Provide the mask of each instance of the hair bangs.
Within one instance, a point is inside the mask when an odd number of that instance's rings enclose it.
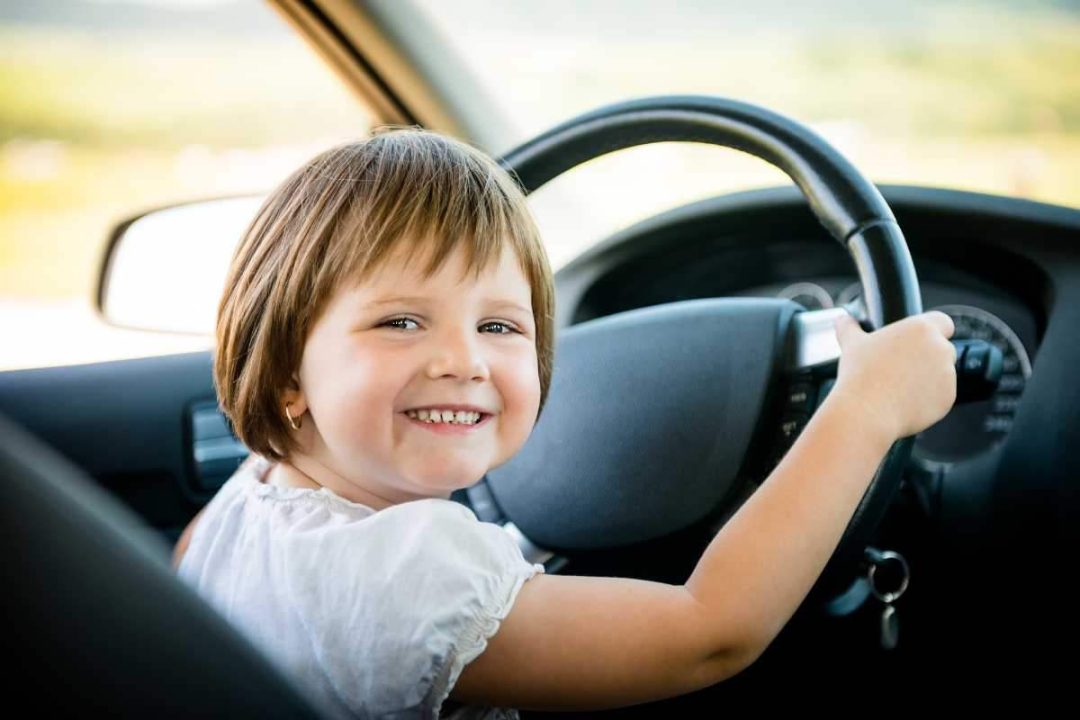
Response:
[[[389,168],[373,167],[378,181],[365,182],[366,194],[352,204],[347,221],[339,224],[331,243],[341,249],[339,262],[330,263],[341,273],[337,281],[361,282],[380,267],[391,255],[402,252],[405,263],[422,262],[421,272],[427,278],[439,271],[450,256],[460,249],[465,254],[466,274],[478,275],[498,260],[504,247],[509,245],[524,262],[521,250],[535,240],[532,219],[522,213],[522,205],[489,164],[470,157],[434,158],[418,152],[400,154],[400,162]]]

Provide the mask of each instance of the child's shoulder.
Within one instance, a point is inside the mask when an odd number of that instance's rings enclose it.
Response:
[[[458,523],[475,524],[481,524],[471,509],[461,503],[451,500],[439,498],[425,498],[396,504],[379,511],[381,515],[424,516],[437,520]]]
[[[345,564],[450,568],[461,567],[503,570],[526,564],[515,539],[500,526],[478,520],[471,508],[450,499],[427,498],[401,503],[378,510],[350,501],[328,490],[280,486],[264,482],[273,462],[253,455],[238,469],[206,507],[191,540],[191,548],[235,546],[241,538],[250,550],[325,566],[333,564],[332,555]]]

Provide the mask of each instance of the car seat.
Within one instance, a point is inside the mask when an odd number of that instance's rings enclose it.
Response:
[[[311,718],[327,715],[175,574],[169,562],[170,551],[164,539],[66,459],[0,415],[0,474],[5,496],[2,507],[4,603],[9,632],[4,642],[8,658],[6,705],[45,715],[55,711],[84,715],[106,712],[109,716]]]

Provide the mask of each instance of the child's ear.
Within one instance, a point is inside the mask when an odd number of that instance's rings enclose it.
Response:
[[[287,386],[283,394],[281,405],[283,413],[285,407],[289,406],[289,412],[293,418],[297,418],[304,414],[307,410],[306,398],[300,386],[299,380],[298,376],[294,373]]]

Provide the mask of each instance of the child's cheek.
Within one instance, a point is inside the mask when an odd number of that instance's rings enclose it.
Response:
[[[534,425],[537,418],[541,391],[536,352],[531,347],[520,350],[510,363],[504,368],[505,378],[501,384],[503,397],[506,404],[507,415],[504,419],[505,423],[504,436],[507,444],[513,446],[508,449],[508,455],[514,453],[524,444]]]
[[[395,415],[392,380],[383,369],[370,362],[358,361],[324,379],[327,393],[326,400],[333,408],[334,433],[341,441],[349,444],[351,451],[355,452],[365,447],[372,448],[372,441],[384,435],[392,428]]]

